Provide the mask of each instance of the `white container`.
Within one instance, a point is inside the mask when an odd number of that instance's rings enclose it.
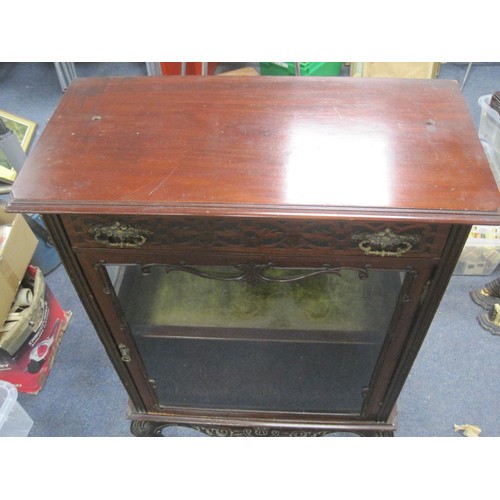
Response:
[[[478,98],[478,103],[481,108],[481,114],[478,134],[490,164],[495,179],[500,190],[500,114],[489,105],[491,99],[491,95],[486,95]]]
[[[32,420],[17,401],[18,392],[16,387],[12,384],[8,382],[0,380],[0,437],[27,437],[33,424]]]
[[[463,250],[454,272],[457,275],[489,275],[493,273],[500,262],[500,227],[496,226],[480,226],[473,226],[468,239]]]

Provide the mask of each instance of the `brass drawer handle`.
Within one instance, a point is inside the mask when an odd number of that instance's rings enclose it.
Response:
[[[147,238],[153,234],[151,231],[135,228],[115,221],[112,225],[97,225],[91,228],[89,232],[94,239],[96,241],[103,244],[108,247],[117,248],[139,248],[147,242]]]
[[[420,237],[416,235],[403,235],[394,233],[391,229],[388,228],[383,231],[375,233],[360,233],[353,236],[352,238],[354,242],[359,242],[358,247],[367,255],[374,255],[384,257],[388,256],[393,257],[399,257],[410,251],[413,247],[419,243]]]

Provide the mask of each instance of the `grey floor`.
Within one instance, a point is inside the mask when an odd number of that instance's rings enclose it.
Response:
[[[454,430],[454,424],[471,424],[479,426],[484,437],[500,437],[500,338],[481,329],[475,317],[482,311],[469,299],[469,292],[479,288],[499,274],[485,277],[453,277],[398,402],[398,437],[460,437]],[[63,268],[59,267],[47,277],[47,283],[64,309],[72,311],[73,315],[49,377],[38,395],[19,394],[19,401],[34,421],[30,436],[130,436],[129,423],[126,417],[127,397]],[[53,63],[12,63],[0,63],[0,108],[37,122],[36,141],[62,95]],[[476,102],[480,96],[500,90],[500,63],[475,63],[472,67],[463,91],[476,127],[479,123],[479,108]],[[146,75],[145,63],[76,63],[78,76],[131,75]],[[456,80],[462,84],[468,63],[447,63],[442,66],[439,78]],[[193,430],[173,426],[163,433],[168,436],[202,436]],[[227,63],[223,69],[233,69],[240,65]]]

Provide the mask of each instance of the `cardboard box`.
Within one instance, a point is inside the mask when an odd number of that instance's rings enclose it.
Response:
[[[24,219],[23,215],[17,214],[7,214],[4,209],[4,206],[0,204],[0,226],[5,225],[11,226],[8,236],[1,246],[0,251],[0,325],[3,325],[12,305],[19,286],[25,274],[32,257],[38,244],[38,240]]]
[[[38,393],[43,386],[51,370],[58,348],[71,317],[71,312],[62,309],[49,287],[45,283],[44,290],[44,299],[41,305],[41,320],[38,325],[13,357],[4,351],[0,349],[0,380],[4,380],[16,386],[19,392],[34,394]],[[40,269],[30,265],[25,273],[34,278],[38,275],[43,279]]]
[[[413,78],[432,79],[436,78],[440,70],[440,63],[434,62],[351,62],[350,67],[350,76],[357,77],[401,78]]]

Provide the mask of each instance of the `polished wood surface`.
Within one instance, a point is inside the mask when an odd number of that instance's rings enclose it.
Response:
[[[316,216],[409,218],[469,223],[498,221],[499,193],[456,81],[387,79],[248,77],[109,77],[77,79],[71,84],[14,185],[12,209],[21,211],[101,213],[112,202],[116,214],[193,214],[303,216],[314,212]]]
[[[394,431],[395,403],[440,302],[473,223],[499,223],[500,195],[456,82],[437,80],[398,80],[335,78],[235,77],[81,78],[72,83],[15,183],[10,210],[42,213],[69,275],[130,398],[132,433],[139,435],[157,435],[167,425],[187,425],[212,435],[316,435],[342,430],[367,435],[388,435]],[[370,379],[354,393],[363,399],[360,411],[349,413],[338,407],[305,411],[301,408],[264,408],[166,405],[157,394],[165,376],[153,376],[115,293],[106,266],[140,266],[145,277],[154,266],[191,273],[194,266],[233,266],[250,285],[262,269],[289,268],[325,273],[355,270],[361,280],[372,274],[400,271],[405,276]],[[263,343],[277,340],[275,330],[238,332],[202,328],[188,332],[193,342],[244,339]],[[161,336],[186,337],[186,330],[166,330]],[[325,339],[317,333],[314,341]]]

